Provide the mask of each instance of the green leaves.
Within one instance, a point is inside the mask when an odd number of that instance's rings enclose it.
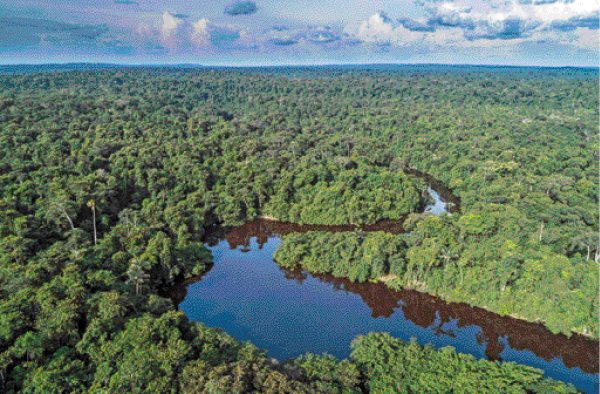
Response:
[[[158,319],[147,315],[129,321],[124,331],[120,332],[112,341],[106,342],[101,348],[100,358],[96,360],[97,369],[94,375],[92,390],[107,390],[111,392],[166,393],[176,389],[177,383],[176,376],[191,349],[183,338],[183,332],[188,330],[183,320],[187,320],[181,313],[173,312],[167,312]]]
[[[356,365],[347,360],[339,361],[332,356],[327,354],[321,355],[306,354],[294,360],[293,364],[301,370],[303,380],[310,382],[311,387],[315,387],[317,392],[332,394],[357,394],[361,392],[358,386],[360,382],[360,372]]]
[[[201,274],[213,259],[201,242],[206,227],[222,221],[231,225],[262,214],[299,223],[339,224],[375,222],[383,218],[401,218],[421,205],[425,182],[405,175],[400,169],[416,169],[431,173],[461,197],[462,213],[446,217],[415,215],[405,224],[411,235],[319,233],[287,236],[275,258],[288,268],[300,263],[317,272],[330,272],[359,282],[394,274],[396,284],[414,283],[450,298],[533,319],[541,318],[551,329],[598,334],[597,253],[598,209],[597,70],[566,70],[429,69],[426,73],[403,68],[388,70],[297,70],[294,78],[271,71],[183,69],[145,69],[0,76],[0,392],[242,392],[353,392],[367,373],[379,373],[367,382],[371,392],[469,391],[479,382],[459,368],[458,356],[446,354],[435,370],[418,362],[429,354],[412,344],[399,356],[398,344],[386,341],[364,353],[365,360],[385,351],[375,363],[349,363],[316,356],[291,370],[269,364],[259,351],[208,329],[189,329],[180,317],[161,318],[173,306],[155,293],[179,278]],[[554,383],[535,381],[528,388],[535,392],[569,392]],[[527,381],[527,375],[486,369],[504,385],[503,375]],[[504,391],[484,377],[480,380],[491,393]],[[521,392],[509,382],[507,392]]]
[[[477,360],[471,355],[459,354],[449,347],[436,350],[430,346],[421,346],[414,343],[406,343],[385,333],[369,333],[354,340],[352,344],[353,350],[351,358],[365,375],[367,387],[371,393],[409,392],[438,393],[491,393],[524,394],[533,389],[535,393],[576,393],[571,385],[558,385],[552,380],[544,379],[542,371],[512,363],[501,363],[493,361]]]
[[[42,365],[37,368],[29,374],[24,382],[25,389],[22,392],[30,394],[58,394],[67,392],[72,393],[78,393],[82,394],[86,392],[89,381],[90,372],[85,363],[72,348],[62,347],[55,353],[53,358],[48,364]]]
[[[306,224],[372,224],[382,219],[400,219],[407,213],[414,211],[420,199],[415,186],[403,172],[392,172],[370,164],[363,160],[359,160],[355,169],[347,170],[324,161],[309,167],[299,166],[290,176],[281,178],[274,188],[279,194],[275,194],[263,210],[279,219]]]
[[[277,263],[288,268],[293,268],[297,265],[310,272],[321,273],[331,273],[337,277],[346,277],[355,282],[364,282],[370,279],[377,279],[388,274],[392,271],[397,275],[402,273],[404,269],[404,255],[405,243],[400,237],[384,232],[363,233],[357,232],[336,233],[324,232],[309,232],[305,233],[293,233],[283,238],[283,242],[274,254],[274,258]]]
[[[134,259],[131,264],[127,272],[128,279],[127,279],[126,283],[130,283],[135,285],[135,289],[136,295],[139,295],[143,284],[150,280],[150,275],[146,273],[142,265],[143,261],[138,259]]]

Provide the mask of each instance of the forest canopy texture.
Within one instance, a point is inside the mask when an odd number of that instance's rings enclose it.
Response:
[[[374,333],[356,339],[351,359],[340,361],[328,356],[307,355],[284,363],[271,361],[263,351],[200,324],[191,324],[163,294],[177,281],[202,274],[213,258],[202,242],[205,229],[217,223],[231,225],[262,216],[306,224],[372,224],[382,219],[405,219],[406,234],[290,234],[275,256],[279,264],[347,277],[354,281],[388,279],[388,285],[415,288],[547,325],[552,331],[598,336],[598,69],[413,67],[224,69],[132,68],[0,76],[0,391],[8,393],[243,393],[381,393],[404,392],[435,393],[571,393],[574,388],[543,378],[541,371],[509,363],[479,361],[448,349],[435,350]],[[447,185],[460,200],[460,211],[440,217],[419,213],[428,201],[427,183],[413,171],[426,172]]]

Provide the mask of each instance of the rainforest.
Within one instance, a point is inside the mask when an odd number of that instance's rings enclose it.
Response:
[[[598,393],[599,184],[598,69],[412,65],[234,68],[89,66],[77,65],[62,70],[5,66],[0,72],[0,392],[17,393]]]

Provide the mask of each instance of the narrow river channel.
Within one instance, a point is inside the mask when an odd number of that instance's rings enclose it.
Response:
[[[174,301],[191,320],[221,329],[242,341],[249,341],[268,352],[269,356],[282,361],[306,353],[328,353],[342,359],[350,355],[352,338],[370,332],[386,332],[405,341],[415,338],[419,344],[430,344],[436,347],[452,346],[459,352],[471,354],[478,358],[516,362],[542,369],[548,377],[570,383],[586,393],[598,393],[598,342],[579,335],[567,336],[553,334],[541,325],[498,315],[463,303],[448,303],[437,297],[411,290],[393,291],[382,283],[356,283],[326,275],[312,275],[301,270],[291,271],[280,268],[273,260],[273,254],[280,244],[280,236],[290,232],[315,230],[315,226],[301,226],[258,219],[236,228],[207,245],[213,253],[215,265],[201,278],[192,283],[184,283],[172,293]],[[430,188],[430,194],[436,203],[426,207],[425,211],[440,214],[445,211],[445,204],[437,193]],[[396,232],[402,231],[399,223],[385,222],[383,228]],[[336,231],[351,231],[353,226],[340,226]],[[376,225],[366,230],[379,230]]]

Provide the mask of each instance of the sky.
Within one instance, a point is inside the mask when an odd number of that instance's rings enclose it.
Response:
[[[0,64],[31,64],[77,62],[97,62],[127,64],[182,64],[241,66],[392,63],[412,64],[416,63],[599,67],[599,0],[388,0],[287,1],[279,0],[234,1],[134,0],[0,0]]]

